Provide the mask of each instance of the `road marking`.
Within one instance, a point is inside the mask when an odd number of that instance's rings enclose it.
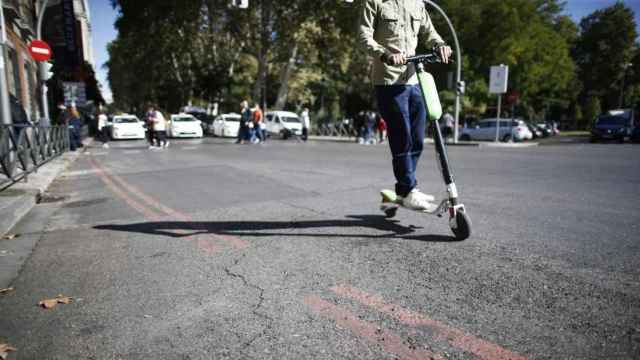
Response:
[[[473,354],[482,359],[493,360],[526,360],[527,358],[519,354],[503,348],[501,346],[465,333],[458,329],[453,328],[441,322],[430,319],[423,315],[394,304],[389,304],[385,303],[382,297],[369,294],[359,289],[343,285],[332,287],[331,290],[337,294],[357,301],[380,312],[391,316],[402,323],[412,326],[426,326],[431,328],[436,335],[436,339],[441,340],[446,340],[453,346]]]
[[[148,209],[117,187],[119,185],[149,205],[169,216],[185,222],[193,222],[193,218],[186,214],[171,208],[161,203],[154,198],[144,193],[134,186],[128,183],[117,175],[100,166],[95,160],[90,159],[93,166],[100,171],[98,173],[106,184],[118,195],[124,199],[130,206],[142,213],[151,220],[156,221],[162,219],[152,211]],[[237,249],[243,249],[249,246],[248,242],[239,238],[234,236],[210,233],[194,235],[198,248],[208,253],[214,253],[222,250],[215,242],[215,240],[221,240],[230,246]],[[178,229],[177,232],[183,234],[189,234],[187,230]],[[109,183],[114,186],[109,186]]]
[[[315,296],[309,296],[304,299],[305,304],[309,306],[313,311],[336,322],[338,326],[349,329],[353,333],[376,345],[381,346],[384,351],[395,355],[402,359],[415,360],[436,359],[443,359],[442,355],[433,353],[427,350],[411,348],[404,343],[401,337],[390,331],[378,328],[375,324],[358,319],[355,315],[343,308]]]
[[[89,161],[95,169],[97,174],[110,190],[125,201],[128,205],[142,214],[149,220],[157,221],[161,219],[161,216],[153,211],[147,208],[142,204],[131,197],[119,188],[109,177],[106,173],[103,168],[102,169],[93,158],[89,158]]]
[[[76,177],[90,175],[97,174],[99,171],[95,169],[92,169],[90,170],[70,171],[63,174],[63,177]]]
[[[193,222],[193,218],[187,214],[171,208],[163,204],[153,197],[143,192],[133,185],[127,182],[119,176],[112,173],[111,175],[115,181],[132,193],[149,204],[159,209],[169,216],[174,217],[185,222]],[[241,249],[248,247],[249,243],[246,241],[234,236],[218,234],[210,234],[210,235],[223,240],[227,242],[234,247]]]

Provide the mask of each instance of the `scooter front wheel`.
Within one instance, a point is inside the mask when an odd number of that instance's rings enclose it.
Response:
[[[468,239],[471,235],[472,231],[471,226],[471,221],[467,214],[463,211],[457,211],[455,220],[456,224],[455,228],[452,226],[451,228],[456,238],[456,240],[461,241]]]

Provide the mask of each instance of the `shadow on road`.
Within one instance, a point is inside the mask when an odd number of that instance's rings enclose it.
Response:
[[[189,237],[202,234],[210,234],[240,236],[267,237],[279,236],[286,237],[296,236],[305,237],[316,237],[333,238],[352,237],[377,239],[398,237],[402,239],[429,242],[451,242],[456,241],[455,237],[438,235],[406,236],[413,233],[420,227],[399,225],[399,221],[387,219],[380,215],[350,215],[346,219],[332,220],[294,221],[179,221],[149,222],[119,225],[102,225],[94,226],[94,229],[137,233],[178,238]],[[296,232],[295,230],[330,228],[361,228],[364,227],[388,233],[379,235],[327,233]],[[287,232],[274,232],[274,230],[287,230]]]

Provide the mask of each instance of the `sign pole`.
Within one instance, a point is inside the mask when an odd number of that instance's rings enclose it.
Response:
[[[501,94],[498,94],[498,105],[497,112],[496,131],[496,137],[495,141],[498,142],[499,140],[500,123],[502,96]]]
[[[496,130],[496,134],[495,141],[497,142],[501,139],[499,138],[500,130],[500,121],[502,102],[502,94],[507,93],[508,85],[508,73],[509,67],[502,64],[500,66],[491,66],[489,93],[498,95],[498,106],[497,113]]]
[[[511,110],[511,115],[512,121],[511,128],[512,126],[511,137],[510,142],[514,142],[513,124],[516,120],[515,113],[515,103],[512,103]]]
[[[0,0],[0,50],[0,107],[2,120],[1,123],[8,125],[12,124],[8,89],[8,85],[5,68],[7,39],[6,28],[3,7],[3,0]]]

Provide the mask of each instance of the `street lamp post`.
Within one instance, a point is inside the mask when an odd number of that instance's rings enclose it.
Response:
[[[1,123],[8,125],[12,123],[8,90],[8,85],[5,68],[7,40],[6,27],[3,6],[3,0],[0,0],[0,76],[0,107],[2,120]]]
[[[454,137],[454,143],[458,142],[458,131],[460,111],[461,91],[464,87],[460,86],[461,82],[462,70],[462,60],[461,51],[458,39],[457,34],[453,26],[451,21],[442,8],[430,0],[422,0],[426,3],[430,5],[436,9],[445,19],[450,29],[453,36],[454,40],[456,59],[456,85],[457,85],[455,101],[455,114]]]
[[[49,119],[49,109],[47,95],[48,89],[45,80],[45,74],[46,70],[44,62],[39,62],[39,76],[41,80],[42,100],[43,108],[43,117]],[[49,0],[42,0],[39,10],[37,28],[37,36],[38,40],[42,40],[42,26],[44,14]]]

